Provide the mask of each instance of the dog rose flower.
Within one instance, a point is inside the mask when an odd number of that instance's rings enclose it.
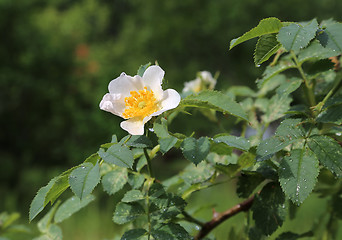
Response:
[[[183,92],[192,92],[197,93],[203,90],[208,89],[213,90],[216,84],[216,80],[209,71],[202,71],[197,73],[197,78],[191,81],[187,82],[185,82],[183,90]]]
[[[181,98],[178,92],[172,89],[163,90],[161,85],[164,75],[164,71],[158,66],[154,65],[147,68],[142,77],[138,75],[130,76],[123,73],[117,78],[111,81],[108,87],[109,93],[105,94],[100,103],[100,109],[110,112],[127,120],[120,123],[120,126],[132,135],[144,135],[144,124],[154,116],[156,116],[166,111],[178,107]]]

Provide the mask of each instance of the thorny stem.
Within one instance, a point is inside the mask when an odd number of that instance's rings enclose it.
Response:
[[[147,166],[149,174],[151,178],[154,178],[154,173],[152,169],[151,159],[148,153],[146,148],[144,148],[143,151],[147,161]]]
[[[320,113],[323,107],[326,102],[335,92],[340,86],[342,78],[342,76],[338,76],[335,82],[333,87],[332,88],[320,103],[316,106],[315,110],[319,113]]]
[[[151,224],[150,213],[149,200],[149,196],[147,196],[147,212],[148,228],[148,240],[150,240],[151,232]]]
[[[194,240],[198,240],[202,239],[221,223],[240,212],[244,211],[248,211],[251,207],[254,200],[254,194],[253,196],[241,203],[221,213],[214,213],[214,215],[211,221],[205,223],[202,227],[198,234],[195,236]]]
[[[292,51],[291,50],[291,54],[294,61],[296,65],[296,67],[300,73],[301,76],[305,84],[305,87],[304,92],[308,100],[311,107],[316,105],[316,102],[313,90],[314,86],[312,83],[310,83],[306,76],[300,63],[299,63],[295,53]]]

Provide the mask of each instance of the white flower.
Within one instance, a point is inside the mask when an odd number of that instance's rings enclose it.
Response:
[[[194,80],[187,82],[185,82],[183,90],[183,92],[187,92],[191,91],[192,92],[197,93],[203,90],[208,89],[213,90],[216,84],[216,79],[214,78],[213,77],[211,73],[207,71],[202,71],[197,74],[197,78]]]
[[[154,116],[156,116],[166,111],[178,107],[181,98],[178,92],[172,89],[163,90],[161,86],[164,75],[164,71],[158,66],[154,65],[147,68],[142,77],[136,75],[132,77],[123,73],[117,78],[111,81],[108,87],[109,93],[105,94],[100,104],[100,109],[107,111],[128,120],[121,122],[120,126],[132,135],[144,135],[144,124]]]

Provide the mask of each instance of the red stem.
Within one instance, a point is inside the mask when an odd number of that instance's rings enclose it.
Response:
[[[202,227],[198,234],[195,236],[194,240],[198,240],[202,239],[213,230],[213,229],[226,220],[242,211],[248,211],[252,205],[252,204],[254,200],[254,194],[253,196],[241,203],[236,205],[233,207],[221,213],[217,213],[215,212],[213,217],[210,221],[205,223]]]

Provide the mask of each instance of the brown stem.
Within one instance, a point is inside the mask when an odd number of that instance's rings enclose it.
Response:
[[[254,194],[253,196],[241,203],[236,205],[233,207],[221,213],[218,213],[214,212],[212,220],[204,224],[199,232],[195,237],[194,240],[198,240],[202,239],[213,230],[213,229],[226,220],[240,212],[244,211],[248,211],[252,205],[252,204],[254,200]]]

